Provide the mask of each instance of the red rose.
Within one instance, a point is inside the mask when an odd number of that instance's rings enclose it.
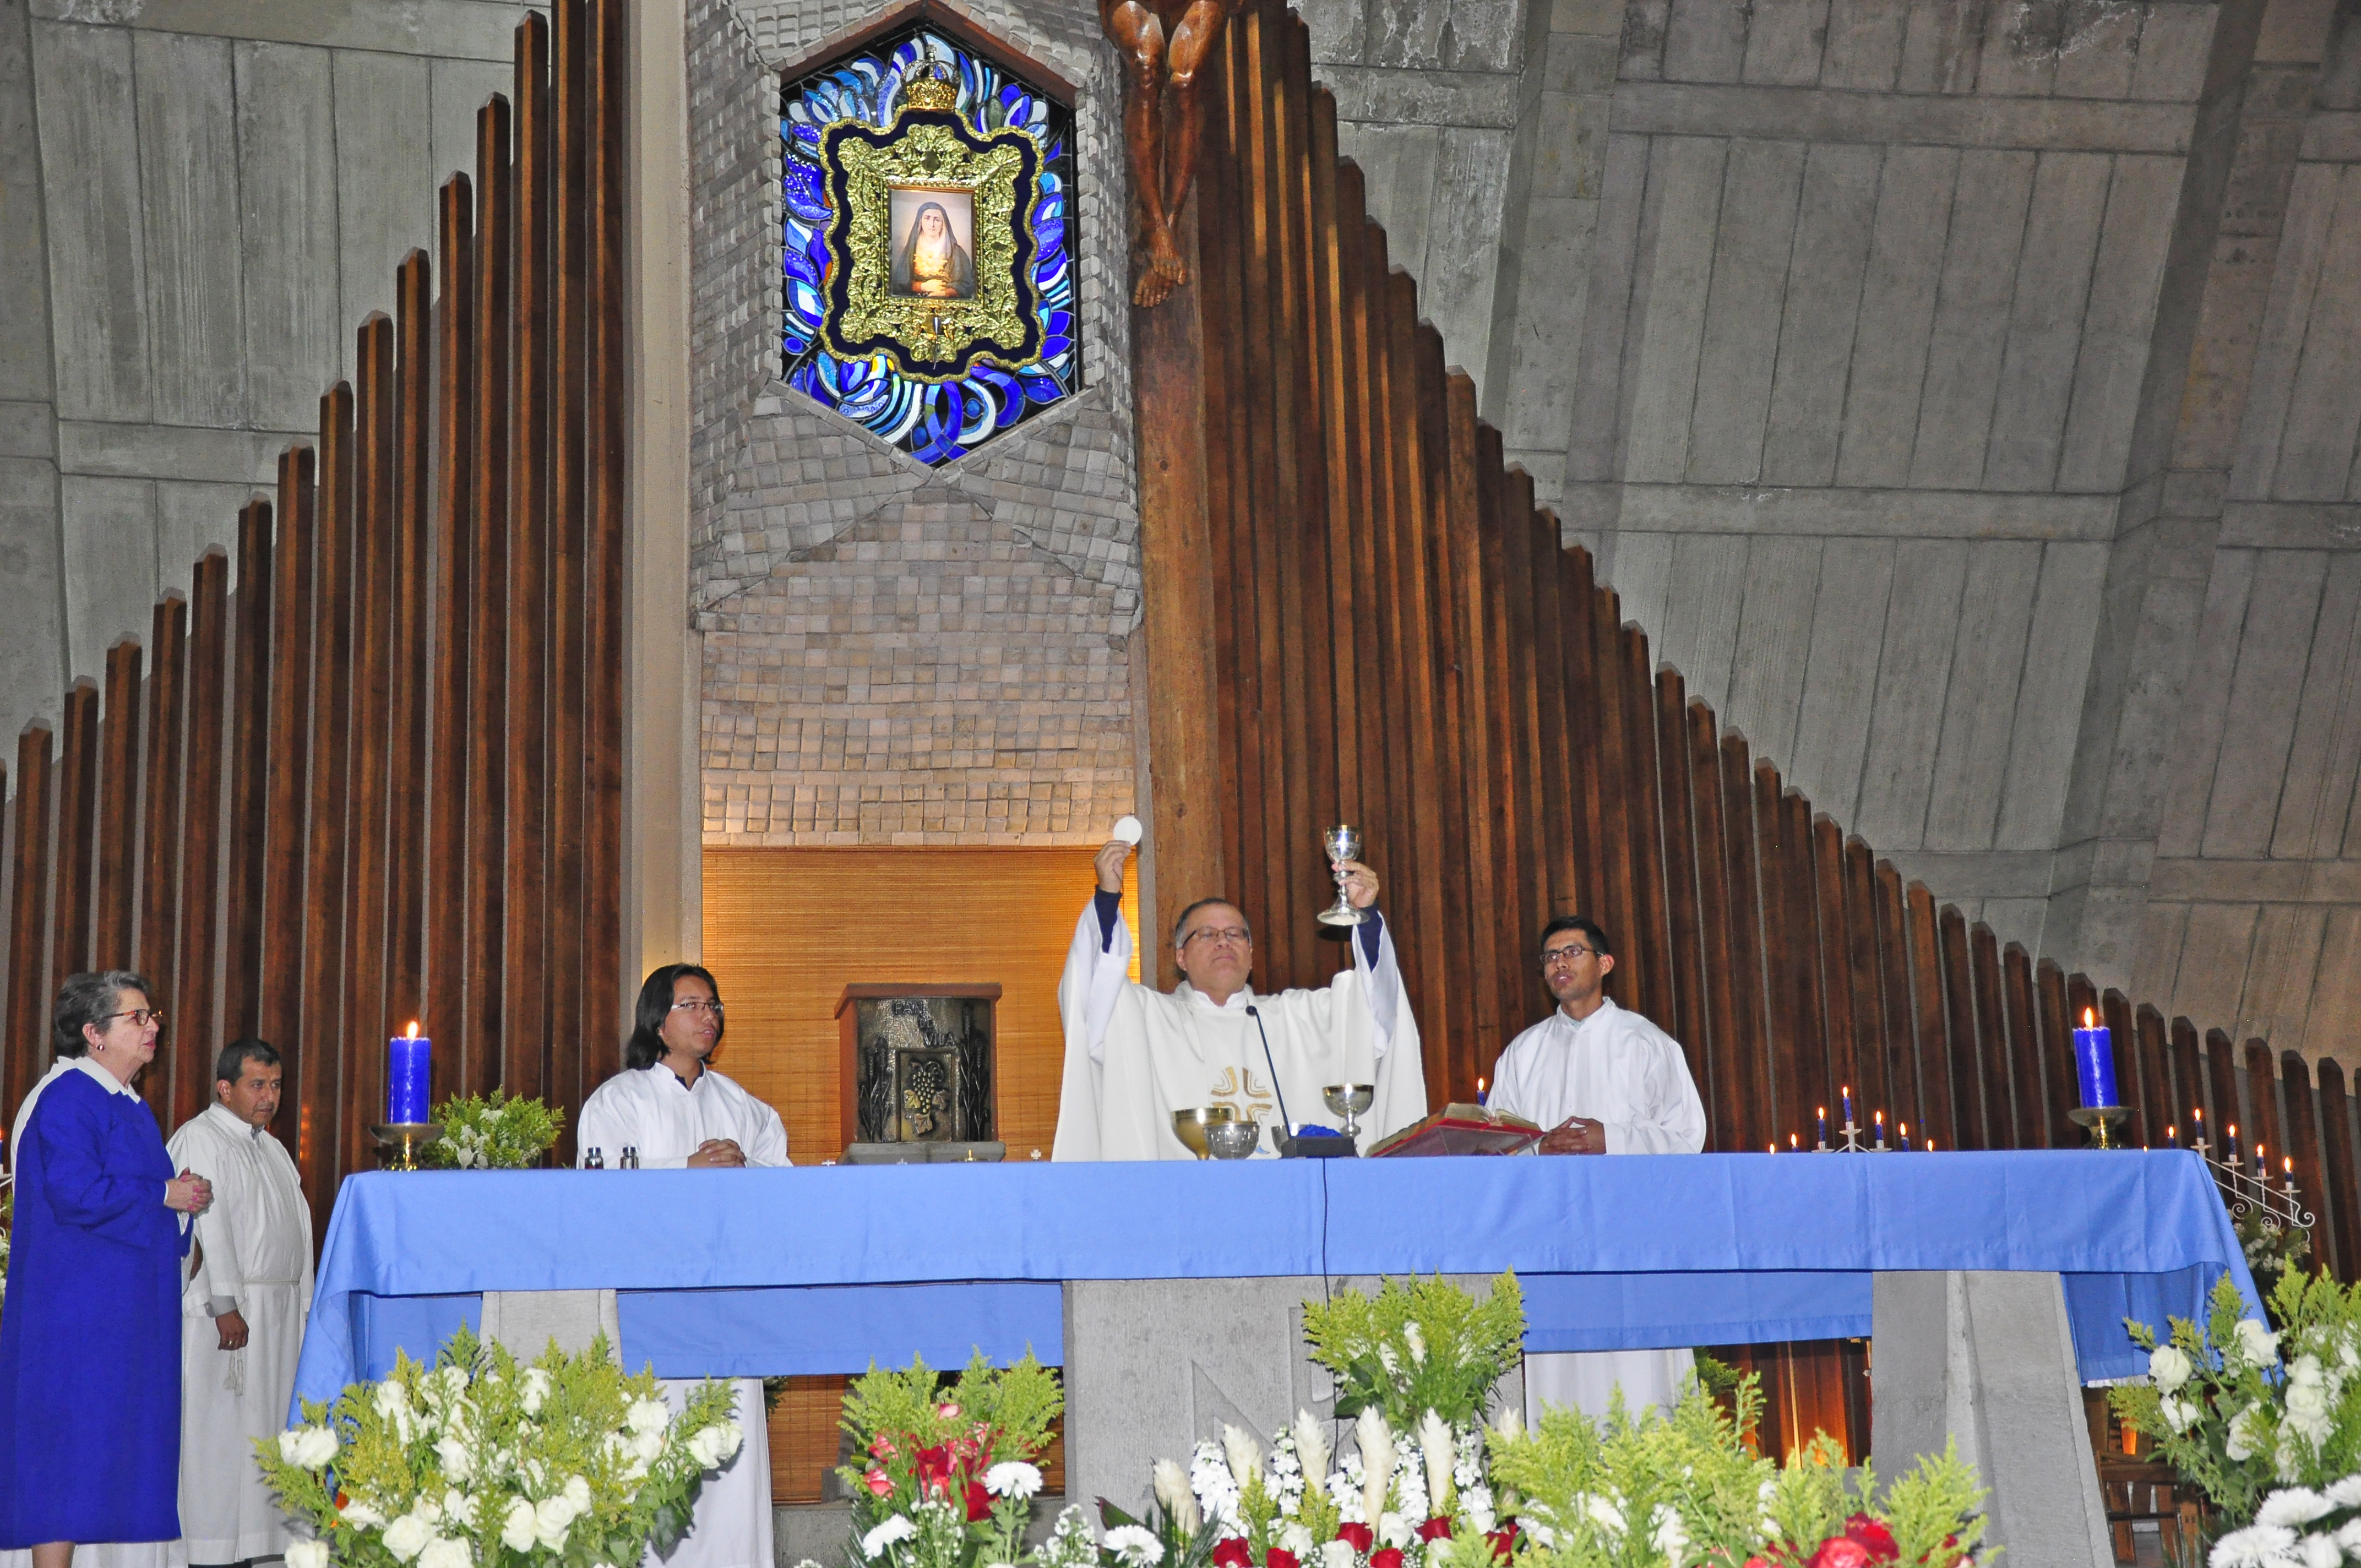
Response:
[[[1764,1558],[1759,1555],[1748,1558],[1742,1568],[1772,1568],[1772,1564]]]
[[[1400,1549],[1389,1547],[1375,1552],[1370,1558],[1370,1568],[1402,1568],[1404,1555]]]
[[[873,1442],[868,1451],[873,1457],[884,1461],[889,1461],[895,1457],[897,1451],[892,1442],[882,1433]]]
[[[923,1497],[948,1484],[951,1467],[948,1448],[939,1445],[918,1450],[914,1456],[916,1476]]]
[[[894,1489],[894,1485],[887,1474],[881,1468],[873,1467],[863,1475],[863,1484],[873,1495],[881,1497],[890,1495]]]
[[[965,1486],[966,1519],[972,1522],[987,1519],[991,1512],[990,1497],[984,1486],[980,1482],[970,1480]]]
[[[1872,1563],[1885,1563],[1898,1561],[1898,1546],[1888,1526],[1883,1521],[1857,1512],[1846,1521],[1845,1537],[1864,1547]]]
[[[1266,1553],[1265,1568],[1301,1568],[1299,1559],[1292,1553],[1281,1548],[1272,1547]]]
[[[1211,1561],[1221,1568],[1252,1568],[1251,1547],[1246,1538],[1233,1537],[1222,1540],[1214,1546]]]
[[[1344,1523],[1339,1526],[1336,1540],[1349,1541],[1357,1552],[1365,1553],[1369,1552],[1374,1543],[1374,1531],[1370,1526],[1365,1523]]]
[[[1516,1520],[1512,1518],[1502,1523],[1501,1527],[1487,1533],[1486,1539],[1491,1543],[1493,1557],[1498,1563],[1508,1564],[1512,1561],[1514,1547],[1520,1532]]]
[[[1436,1516],[1427,1519],[1417,1528],[1417,1535],[1422,1541],[1431,1542],[1437,1540],[1446,1540],[1452,1537],[1451,1521],[1447,1516]]]
[[[1806,1568],[1869,1568],[1872,1561],[1869,1552],[1861,1543],[1844,1536],[1837,1536],[1825,1541],[1809,1560]]]

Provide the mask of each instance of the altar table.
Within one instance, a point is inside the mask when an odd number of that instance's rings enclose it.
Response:
[[[875,1363],[961,1365],[974,1347],[1004,1362],[1030,1350],[1053,1365],[1064,1359],[1062,1282],[1517,1272],[1526,1294],[1529,1351],[1771,1342],[1869,1334],[1876,1273],[1972,1269],[2062,1275],[2077,1365],[2085,1380],[2144,1371],[2121,1320],[2202,1315],[2206,1295],[2224,1271],[2254,1302],[2241,1249],[2205,1168],[2193,1152],[1799,1155],[796,1168],[762,1170],[368,1173],[346,1179],[329,1226],[296,1385],[300,1397],[325,1400],[356,1377],[382,1375],[399,1346],[422,1358],[473,1311],[480,1292],[615,1289],[624,1363],[677,1376],[858,1372]]]

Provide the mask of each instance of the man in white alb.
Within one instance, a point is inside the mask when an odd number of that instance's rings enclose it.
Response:
[[[779,1113],[708,1064],[723,1038],[724,1011],[712,975],[700,966],[675,963],[653,970],[640,992],[623,1070],[599,1087],[584,1104],[577,1136],[579,1163],[597,1150],[608,1170],[617,1170],[631,1149],[642,1168],[734,1168],[788,1165],[787,1141]],[[691,1530],[664,1562],[668,1568],[773,1568],[774,1528],[764,1404],[760,1378],[737,1378],[735,1418],[744,1440],[733,1461],[707,1476],[695,1504]],[[660,1388],[676,1413],[699,1379],[659,1379]]]
[[[1558,1004],[1548,1018],[1521,1033],[1499,1057],[1488,1105],[1552,1129],[1539,1146],[1542,1154],[1694,1154],[1702,1150],[1706,1134],[1705,1113],[1679,1044],[1650,1021],[1605,997],[1602,986],[1615,961],[1604,929],[1585,916],[1552,919],[1541,938],[1541,961],[1545,982]],[[1594,1417],[1606,1414],[1613,1389],[1620,1385],[1628,1412],[1635,1417],[1648,1405],[1669,1409],[1695,1363],[1691,1350],[1683,1348],[1529,1354],[1524,1360],[1528,1421],[1536,1421],[1543,1405],[1576,1406]]]
[[[216,1200],[195,1222],[198,1258],[183,1293],[180,1517],[189,1563],[222,1565],[283,1554],[291,1535],[255,1460],[253,1442],[284,1429],[313,1285],[312,1218],[293,1159],[268,1129],[280,1106],[283,1071],[279,1053],[268,1043],[249,1037],[225,1047],[216,1062],[214,1102],[175,1132],[168,1146],[175,1167],[205,1176]]]
[[[1367,917],[1350,930],[1351,962],[1323,988],[1257,995],[1247,983],[1253,962],[1252,937],[1243,912],[1221,899],[1204,899],[1183,911],[1174,933],[1174,962],[1185,979],[1168,994],[1129,981],[1132,939],[1120,914],[1123,868],[1131,845],[1117,839],[1096,856],[1097,893],[1081,916],[1059,992],[1067,1048],[1054,1158],[1123,1160],[1194,1157],[1172,1129],[1173,1112],[1219,1103],[1268,1126],[1338,1124],[1321,1099],[1327,1085],[1372,1084],[1374,1103],[1358,1120],[1362,1148],[1420,1118],[1426,1108],[1419,1038],[1387,925],[1375,907],[1379,882],[1365,864],[1342,862],[1346,898]],[[1277,1153],[1267,1138],[1257,1155]]]

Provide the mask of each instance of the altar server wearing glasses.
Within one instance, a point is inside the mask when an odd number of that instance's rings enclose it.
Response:
[[[1549,1127],[1539,1152],[1548,1155],[1696,1154],[1704,1147],[1705,1113],[1679,1044],[1648,1019],[1619,1006],[1602,989],[1616,962],[1605,930],[1578,915],[1551,920],[1540,943],[1543,976],[1557,1004],[1546,1019],[1518,1035],[1500,1057],[1488,1106]],[[1695,1363],[1691,1350],[1684,1348],[1530,1354],[1524,1360],[1528,1419],[1537,1421],[1542,1405],[1576,1406],[1593,1416],[1603,1416],[1619,1384],[1631,1415],[1651,1405],[1669,1409]]]
[[[247,1037],[224,1047],[215,1063],[214,1103],[178,1129],[167,1146],[176,1165],[211,1179],[215,1201],[195,1223],[198,1256],[183,1295],[181,1321],[182,1411],[180,1508],[188,1560],[194,1564],[231,1563],[282,1555],[291,1536],[254,1459],[254,1440],[274,1436],[285,1427],[313,1284],[312,1218],[292,1157],[268,1130],[279,1109],[283,1071],[279,1053],[268,1043]]]
[[[19,1109],[10,1144],[15,1186],[13,1247],[5,1314],[0,1312],[0,1549],[30,1549],[32,1568],[68,1568],[77,1543],[175,1541],[181,1534],[177,1500],[181,1403],[180,1299],[187,1220],[212,1202],[210,1183],[172,1166],[153,1113],[130,1085],[153,1057],[162,1022],[139,975],[113,970],[69,977],[54,1005],[51,1045],[60,1059]],[[115,1561],[141,1561],[151,1553],[116,1551]]]
[[[577,1128],[578,1158],[597,1148],[609,1170],[617,1170],[628,1147],[644,1169],[784,1167],[789,1163],[786,1135],[779,1113],[708,1065],[723,1038],[724,1012],[712,974],[698,965],[675,963],[653,970],[642,988],[623,1070],[599,1087],[585,1103]],[[735,1418],[744,1440],[734,1459],[706,1482],[696,1501],[690,1530],[664,1563],[667,1568],[773,1568],[774,1535],[767,1433],[762,1381],[735,1378]],[[659,1379],[659,1387],[676,1414],[699,1379]]]
[[[1117,838],[1094,858],[1098,889],[1081,915],[1059,993],[1067,1049],[1054,1157],[1060,1161],[1193,1158],[1173,1129],[1172,1113],[1216,1103],[1274,1129],[1282,1122],[1334,1124],[1321,1099],[1325,1087],[1345,1082],[1373,1085],[1373,1105],[1358,1119],[1363,1147],[1422,1117],[1426,1108],[1419,1035],[1397,962],[1389,927],[1375,908],[1379,884],[1374,871],[1356,861],[1338,865],[1345,897],[1367,917],[1350,928],[1349,961],[1325,987],[1258,995],[1248,983],[1254,958],[1252,933],[1243,911],[1221,899],[1203,899],[1183,910],[1174,931],[1173,962],[1183,980],[1168,994],[1128,980],[1133,941],[1120,914],[1123,872],[1131,843]],[[1257,1154],[1278,1152],[1267,1138]]]

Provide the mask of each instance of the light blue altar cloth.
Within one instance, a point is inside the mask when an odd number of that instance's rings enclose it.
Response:
[[[2257,1313],[2252,1281],[2211,1177],[2191,1152],[2025,1152],[1845,1157],[1743,1155],[1591,1158],[890,1166],[728,1170],[369,1173],[346,1179],[330,1223],[297,1379],[298,1398],[328,1398],[355,1377],[382,1374],[398,1345],[422,1359],[474,1311],[480,1291],[616,1288],[624,1364],[677,1376],[862,1371],[870,1364],[960,1365],[973,1348],[1004,1362],[1032,1349],[1046,1364],[1062,1361],[1061,1281],[1517,1271],[1525,1288],[1530,1351],[1755,1343],[1869,1334],[1875,1271],[1989,1269],[2060,1272],[2085,1379],[2145,1371],[2121,1320],[2202,1315],[2213,1282],[2226,1271]]]

